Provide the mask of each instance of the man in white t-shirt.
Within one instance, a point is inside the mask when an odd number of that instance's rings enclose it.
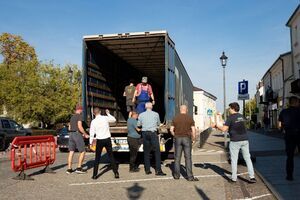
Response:
[[[96,148],[94,166],[93,174],[92,179],[97,179],[98,169],[101,156],[102,150],[105,147],[110,160],[113,172],[114,172],[115,178],[119,178],[119,175],[116,163],[113,154],[111,140],[111,134],[109,128],[109,123],[112,123],[116,121],[115,117],[111,115],[108,109],[106,109],[106,117],[105,115],[101,115],[101,111],[98,107],[94,107],[93,111],[96,117],[92,120],[90,128],[90,144],[96,143]]]

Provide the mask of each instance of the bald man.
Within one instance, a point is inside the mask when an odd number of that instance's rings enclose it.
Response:
[[[195,142],[195,132],[196,134],[195,127],[195,123],[192,117],[191,117],[187,114],[188,110],[187,106],[185,105],[181,105],[180,108],[180,114],[176,115],[173,120],[172,123],[170,130],[171,134],[175,137],[175,164],[173,176],[175,180],[180,178],[180,165],[181,161],[182,151],[184,152],[185,162],[186,171],[187,175],[187,180],[190,181],[200,181],[195,177],[193,176],[192,167],[192,160],[191,155],[192,143]]]
[[[162,171],[161,166],[161,160],[160,149],[159,138],[157,134],[157,128],[158,128],[160,124],[160,120],[159,115],[157,112],[152,111],[153,104],[149,102],[145,103],[146,111],[141,113],[138,118],[137,127],[141,126],[142,128],[143,145],[144,155],[144,166],[146,175],[152,174],[151,170],[150,169],[150,154],[151,150],[154,150],[155,154],[155,175],[158,176],[165,176],[166,174]]]

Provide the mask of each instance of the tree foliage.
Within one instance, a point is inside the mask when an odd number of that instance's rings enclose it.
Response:
[[[18,36],[12,36],[8,38],[18,38],[14,40],[20,43],[6,42],[5,45],[12,45],[12,46],[6,46],[5,49],[9,49],[10,53],[3,53],[1,48],[1,52],[4,58],[3,62],[0,66],[0,105],[5,108],[9,116],[23,123],[30,122],[41,122],[49,127],[54,124],[60,122],[67,122],[69,118],[80,98],[81,73],[76,65],[69,65],[63,66],[55,65],[53,62],[43,63],[36,60],[35,52],[33,48],[25,42]],[[28,55],[25,56],[24,52],[21,52],[26,49],[30,50]],[[14,45],[17,45],[22,44],[23,48],[15,47]],[[13,57],[10,55],[18,55]]]
[[[255,98],[253,98],[251,99],[245,103],[245,112],[246,116],[250,116],[251,118],[250,114],[251,115],[255,114],[257,110],[256,108],[257,106],[256,107],[256,102]]]
[[[14,35],[8,33],[4,33],[0,35],[0,54],[2,54],[3,58],[3,63],[8,67],[12,64],[14,63],[31,61],[32,62],[37,62],[37,57],[35,51],[35,49],[23,40],[20,36]]]

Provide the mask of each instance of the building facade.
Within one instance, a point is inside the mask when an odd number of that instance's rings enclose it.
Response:
[[[287,107],[287,99],[292,95],[290,91],[291,91],[290,87],[292,79],[292,67],[293,69],[292,63],[291,52],[289,52],[280,55],[273,64],[267,71],[264,75],[261,80],[257,85],[256,100],[258,107],[258,114],[257,118],[259,122],[263,125],[268,121],[270,128],[277,128],[277,123],[279,114],[282,109]]]
[[[292,71],[293,76],[294,77],[290,78],[294,80],[291,82],[291,93],[299,97],[300,97],[300,5],[299,5],[291,16],[286,24],[286,26],[290,28],[291,45],[292,57],[292,62],[293,66]]]
[[[194,108],[193,117],[195,122],[195,126],[200,132],[210,127],[212,115],[213,117],[216,113],[216,102],[217,98],[213,95],[200,88],[194,87],[193,95],[194,103]]]

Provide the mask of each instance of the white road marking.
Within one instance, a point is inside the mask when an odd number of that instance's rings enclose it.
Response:
[[[164,177],[160,178],[155,178],[143,179],[125,180],[110,181],[100,182],[93,182],[81,183],[77,183],[69,184],[69,186],[77,186],[92,185],[107,184],[111,184],[115,183],[117,184],[122,183],[139,182],[153,181],[164,180],[170,180],[174,178],[172,177]],[[208,178],[219,177],[223,177],[225,176],[230,177],[230,175],[224,174],[226,175],[213,174],[211,175],[201,175],[195,176],[193,177],[202,178]],[[247,174],[249,173],[246,172],[238,174],[238,176]],[[183,177],[180,178],[183,179]]]
[[[215,152],[217,151],[215,150],[207,150],[206,152],[208,153]]]
[[[269,194],[265,194],[261,195],[248,198],[242,199],[234,199],[237,200],[253,200],[262,198],[267,196],[271,196],[273,194],[267,193]]]

